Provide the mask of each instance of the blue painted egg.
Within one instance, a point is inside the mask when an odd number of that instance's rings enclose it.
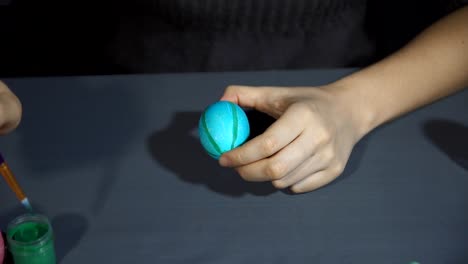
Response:
[[[201,144],[209,155],[217,160],[224,153],[233,149],[239,146],[245,142],[249,136],[250,130],[249,122],[246,114],[243,109],[236,104],[228,101],[219,101],[209,106],[208,106],[202,114],[199,120],[199,127],[198,127]]]

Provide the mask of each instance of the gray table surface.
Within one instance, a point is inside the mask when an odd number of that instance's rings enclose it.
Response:
[[[352,69],[309,71],[106,76],[31,78],[5,80],[22,100],[24,109],[23,121],[15,132],[0,139],[0,149],[36,208],[51,219],[56,235],[56,250],[60,263],[218,263],[357,263],[402,264],[418,260],[421,264],[438,263],[457,264],[468,263],[468,91],[461,92],[396,120],[372,132],[356,146],[343,175],[332,184],[313,192],[297,195],[274,189],[270,183],[247,183],[232,170],[219,167],[216,162],[203,152],[196,134],[198,118],[205,107],[217,100],[228,84],[270,85],[317,85],[327,83],[353,71]],[[11,191],[0,181],[0,228],[4,229],[9,220],[23,212]],[[254,114],[252,127],[260,131],[269,123]]]

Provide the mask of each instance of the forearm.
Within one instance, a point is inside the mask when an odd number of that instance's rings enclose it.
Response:
[[[337,81],[330,90],[336,93],[338,97],[343,99],[343,103],[353,102],[356,118],[361,120],[363,133],[367,133],[374,128],[390,120],[454,93],[468,86],[468,6],[437,22],[419,35],[407,45],[397,52],[385,59],[377,63]]]

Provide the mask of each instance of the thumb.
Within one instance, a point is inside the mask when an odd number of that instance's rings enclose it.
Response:
[[[224,93],[220,99],[222,101],[229,101],[239,105],[240,106],[246,108],[253,108],[257,110],[265,109],[264,105],[268,103],[265,101],[272,97],[266,95],[272,92],[270,88],[264,87],[242,86],[236,85],[232,85],[227,87]]]
[[[233,86],[228,86],[220,100],[229,101],[235,103],[244,108],[251,108],[267,114],[273,117],[278,118],[283,113],[290,103],[288,99],[288,89],[280,87],[261,87],[245,86],[231,85]]]

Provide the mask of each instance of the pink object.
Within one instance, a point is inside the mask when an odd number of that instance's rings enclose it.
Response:
[[[1,236],[1,231],[0,233],[0,264],[3,263],[5,251],[5,247],[2,235]]]

